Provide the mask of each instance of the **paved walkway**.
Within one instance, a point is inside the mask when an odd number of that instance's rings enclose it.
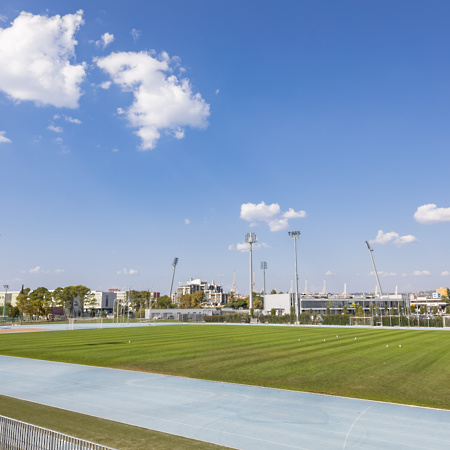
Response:
[[[421,408],[353,399],[207,381],[145,373],[0,356],[0,394],[142,427],[241,449],[406,449],[441,449],[450,447],[450,411]]]

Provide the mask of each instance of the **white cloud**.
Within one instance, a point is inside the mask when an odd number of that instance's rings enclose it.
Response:
[[[184,221],[186,225],[189,225],[190,224],[190,220],[186,218]]]
[[[233,251],[231,250],[236,250],[242,252],[249,252],[249,248],[250,248],[248,243],[237,243],[236,245],[232,244],[228,245],[228,250]],[[252,250],[257,250],[261,248],[270,248],[270,247],[267,243],[261,242],[263,243],[256,243],[252,245]]]
[[[417,238],[412,235],[407,235],[401,236],[397,233],[392,231],[393,232],[384,233],[383,230],[379,230],[377,235],[375,239],[368,241],[372,244],[383,244],[392,243],[396,245],[403,245],[408,243],[417,242]]]
[[[327,276],[333,276],[337,274],[329,270],[324,274]]]
[[[83,23],[83,10],[73,14],[49,17],[23,12],[17,17],[9,28],[0,29],[0,61],[9,61],[0,65],[0,89],[16,101],[31,100],[40,105],[51,105],[59,107],[77,108],[79,99],[81,95],[80,85],[85,77],[85,63],[73,65],[69,62],[74,58],[76,41],[73,36]]]
[[[392,277],[397,276],[397,273],[391,272],[378,271],[378,275],[381,277]],[[370,273],[371,276],[375,275],[375,274],[372,270]]]
[[[99,86],[101,89],[108,90],[110,87],[112,83],[111,81],[105,81],[101,83],[100,82]]]
[[[427,270],[415,270],[412,275],[415,276],[427,276],[431,275],[431,272]]]
[[[127,109],[118,109],[118,113],[124,113],[132,127],[137,128],[136,134],[142,139],[140,150],[149,150],[155,147],[162,130],[167,130],[175,134],[178,139],[183,136],[183,128],[187,126],[198,128],[204,128],[208,125],[209,107],[199,93],[193,94],[189,81],[184,78],[180,80],[171,73],[177,62],[174,58],[170,59],[166,53],[162,53],[159,57],[153,57],[147,52],[118,52],[95,60],[98,66],[110,75],[114,83],[120,86],[123,91],[133,92],[134,96],[133,104]]]
[[[64,115],[64,120],[70,123],[76,124],[80,124],[82,123],[81,120],[77,119],[78,118],[73,118],[69,116]]]
[[[107,32],[102,35],[100,40],[96,41],[95,43],[97,47],[101,47],[104,49],[111,43],[115,40],[114,35]]]
[[[142,30],[138,30],[134,28],[130,31],[130,33],[135,43],[140,37],[142,32],[140,31]]]
[[[23,273],[26,273],[27,272],[31,274],[36,274],[40,273],[43,274],[60,273],[65,272],[65,269],[46,270],[43,269],[39,266],[37,266],[33,268],[26,271],[23,271]]]
[[[295,211],[290,207],[287,212],[282,212],[278,203],[267,205],[263,202],[255,204],[249,202],[241,205],[240,217],[246,221],[251,222],[251,226],[255,226],[257,222],[263,222],[267,223],[271,231],[278,231],[285,230],[289,225],[288,219],[302,218],[306,217],[306,211]]]
[[[129,269],[123,268],[123,269],[116,272],[118,276],[119,275],[131,275],[138,274],[138,271],[134,269]]]
[[[63,128],[59,126],[53,125],[55,124],[50,124],[47,128],[52,131],[56,133],[61,133],[63,132]]]
[[[0,22],[7,22],[8,19],[7,18],[5,15],[0,15]]]
[[[117,153],[115,152],[119,152],[119,149],[115,148],[111,150],[113,151],[111,152]]]
[[[450,275],[450,271],[446,270],[446,271],[441,272],[441,276],[448,276]]]
[[[7,133],[4,131],[0,131],[0,143],[9,143],[12,141],[4,135]]]
[[[438,208],[436,204],[426,204],[417,208],[417,209],[414,215],[414,218],[417,222],[427,224],[442,222],[446,222],[450,221],[450,208]]]
[[[218,95],[220,91],[219,89],[216,89],[215,93],[217,94],[215,95]]]

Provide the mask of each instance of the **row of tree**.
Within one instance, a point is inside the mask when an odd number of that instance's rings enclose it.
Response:
[[[53,307],[62,307],[68,310],[72,316],[75,309],[75,305],[79,305],[82,313],[86,307],[92,307],[95,303],[94,297],[89,288],[81,285],[75,286],[59,287],[52,292],[44,287],[39,287],[33,291],[23,286],[17,297],[15,306],[9,309],[8,315],[12,317],[25,316],[46,316],[50,314]]]

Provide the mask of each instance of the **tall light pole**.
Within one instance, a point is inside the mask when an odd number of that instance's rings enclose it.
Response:
[[[292,238],[294,241],[294,245],[295,267],[295,296],[296,294],[295,302],[296,316],[297,322],[299,322],[302,312],[301,297],[299,302],[298,293],[298,282],[297,259],[297,254],[296,241],[299,237],[301,233],[299,232],[301,231],[289,231],[288,233]]]
[[[9,288],[9,285],[6,284],[4,285],[3,286],[5,290],[5,295],[3,309],[2,313],[2,317],[5,317],[6,303],[7,292]]]
[[[265,261],[261,262],[261,268],[263,271],[263,294],[265,297],[266,291],[265,275],[265,271],[267,268],[267,262],[263,262]]]
[[[245,237],[245,242],[249,244],[250,248],[250,284],[249,305],[250,311],[253,307],[253,281],[252,260],[252,245],[257,242],[257,238],[255,233],[247,233]]]
[[[179,259],[176,257],[173,262],[172,264],[173,266],[173,271],[171,283],[170,290],[170,294],[169,296],[172,301],[171,295],[172,297],[172,291],[174,278],[175,270],[177,264]]]
[[[374,261],[373,254],[373,250],[370,246],[367,240],[366,243],[366,244],[368,248],[370,255],[373,267],[377,282],[377,284],[379,292],[379,296],[381,299],[382,295],[382,291],[378,275],[376,267]],[[381,308],[380,306],[380,318],[381,316]],[[382,320],[381,318],[381,322],[382,324]]]
[[[380,293],[380,298],[382,295],[382,291],[378,275],[376,267],[374,261],[373,254],[373,250],[370,246],[367,240],[366,243],[366,244],[369,250],[373,267],[375,274],[379,291]]]

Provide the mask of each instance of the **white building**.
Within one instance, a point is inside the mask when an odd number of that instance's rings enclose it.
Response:
[[[195,279],[191,278],[189,281],[183,284],[179,284],[173,296],[173,300],[176,304],[183,295],[193,294],[199,291],[203,291],[205,296],[204,305],[209,306],[219,306],[227,303],[228,299],[228,294],[224,293],[222,287],[214,283],[214,279],[209,285],[207,282],[200,279]]]

